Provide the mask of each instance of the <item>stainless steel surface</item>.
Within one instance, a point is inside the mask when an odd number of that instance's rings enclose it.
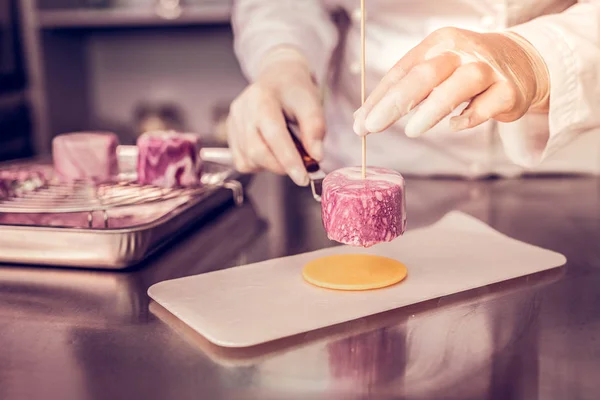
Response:
[[[162,188],[138,184],[132,181],[123,181],[112,183],[104,183],[96,185],[82,181],[73,183],[51,182],[37,190],[25,192],[22,196],[17,196],[4,199],[0,199],[0,213],[69,213],[103,211],[111,210],[116,208],[136,206],[162,202],[186,196],[201,196],[216,188],[209,186],[175,189]],[[213,180],[207,176],[207,180]]]
[[[71,217],[80,213],[87,215],[87,226],[44,226],[38,223],[30,224],[0,223],[0,262],[25,264],[112,269],[122,269],[138,263],[174,239],[180,233],[231,200],[238,206],[244,202],[244,185],[249,180],[227,166],[206,161],[202,178],[203,186],[181,189],[166,189],[140,185],[130,181],[125,181],[97,186],[82,182],[67,184],[53,181],[41,188],[21,196],[0,200],[0,213],[8,213],[12,216],[27,214],[58,215],[65,214]],[[110,226],[111,218],[132,217],[130,224]],[[119,161],[121,166],[128,164],[127,157],[132,153],[120,148]],[[101,225],[94,224],[96,218],[101,218]]]
[[[203,229],[153,256],[137,270],[122,272],[28,268],[11,265],[0,267],[0,396],[2,400],[41,399],[329,399],[592,400],[600,397],[600,308],[600,179],[566,177],[476,182],[407,179],[408,229],[431,224],[453,208],[469,213],[512,237],[564,253],[569,260],[561,274],[542,274],[449,297],[251,349],[230,352],[207,344],[149,301],[145,290],[155,282],[332,246],[322,229],[319,206],[308,192],[284,178],[261,173],[249,188],[250,201],[205,220]]]
[[[233,166],[233,162],[232,155],[231,151],[227,148],[203,148],[200,152],[200,157],[204,160],[221,164]]]

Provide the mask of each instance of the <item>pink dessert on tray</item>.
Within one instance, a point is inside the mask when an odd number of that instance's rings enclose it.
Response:
[[[63,134],[54,138],[52,145],[52,151],[54,166],[56,172],[58,176],[66,180],[78,180],[107,181],[118,174],[118,163],[116,150],[118,145],[118,139],[115,134],[108,132],[79,132],[75,133]]]
[[[202,170],[202,162],[199,155],[200,147],[200,141],[197,135],[189,133],[181,133],[173,131],[158,131],[143,133],[137,140],[138,154],[138,161],[137,166],[138,182],[142,184],[148,184],[167,188],[193,186],[199,184]]]

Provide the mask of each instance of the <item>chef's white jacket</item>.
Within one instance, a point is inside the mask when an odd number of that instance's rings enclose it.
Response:
[[[600,0],[366,0],[366,40],[367,94],[371,91],[390,67],[408,51],[433,31],[444,26],[452,26],[479,31],[513,30],[529,40],[538,50],[548,66],[551,81],[550,110],[548,114],[529,113],[514,123],[501,123],[490,121],[473,129],[458,133],[450,132],[447,118],[418,139],[407,138],[403,133],[408,115],[385,132],[367,136],[368,164],[393,168],[407,175],[453,175],[474,178],[495,174],[516,177],[524,172],[599,173],[600,167]],[[255,77],[261,59],[266,52],[278,45],[292,45],[303,52],[320,84],[327,87],[326,110],[328,129],[325,145],[325,168],[330,169],[348,165],[359,165],[361,161],[361,140],[352,131],[352,114],[360,105],[360,23],[361,13],[359,0],[235,0],[232,20],[235,36],[235,50],[244,73],[250,81]],[[337,8],[345,9],[351,17],[348,29],[343,32],[331,18],[331,11]],[[451,115],[462,110],[463,105]]]

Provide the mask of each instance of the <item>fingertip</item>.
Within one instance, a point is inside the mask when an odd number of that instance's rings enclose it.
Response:
[[[317,161],[321,161],[323,157],[323,142],[320,140],[315,140],[310,147],[310,152],[312,157]]]
[[[451,131],[454,132],[458,132],[464,129],[465,129],[465,125],[464,118],[458,117],[452,117],[449,122],[449,126]]]
[[[473,121],[472,120],[473,111],[470,109],[465,109],[460,115],[452,117],[449,122],[450,128],[453,132],[458,132],[470,128]]]
[[[362,121],[358,119],[357,118],[354,122],[353,126],[353,130],[355,134],[362,137],[363,136],[367,136],[368,132],[364,125],[364,121]]]
[[[404,114],[398,106],[397,95],[396,93],[389,93],[378,103],[377,103],[365,117],[363,125],[365,130],[370,133],[378,133],[383,131],[401,118]]]
[[[309,178],[307,173],[305,169],[295,167],[291,169],[290,170],[288,174],[293,181],[299,186],[308,186],[309,182]]]
[[[367,117],[364,122],[360,128],[359,133],[358,131],[359,136],[365,136],[369,133],[377,133],[383,131],[388,124],[387,121],[384,121],[385,116],[379,114],[381,113],[375,113],[377,114],[372,114]]]
[[[301,140],[304,147],[310,156],[317,161],[322,161],[324,154],[324,149],[323,140],[325,136],[325,126],[317,122],[315,125],[310,126],[304,130],[301,129],[302,140]]]
[[[409,138],[418,138],[422,133],[421,131],[413,128],[407,125],[405,129],[405,135]]]

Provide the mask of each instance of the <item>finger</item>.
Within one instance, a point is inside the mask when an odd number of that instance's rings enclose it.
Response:
[[[376,104],[380,101],[390,88],[406,75],[408,71],[422,61],[426,51],[426,44],[423,42],[410,50],[397,62],[394,65],[384,76],[379,83],[371,93],[365,100],[364,104],[354,113],[354,118],[359,118],[361,115],[366,116]]]
[[[418,64],[407,73],[405,77],[391,87],[382,99],[377,103],[366,117],[364,123],[364,128],[361,132],[375,133],[383,131],[409,112],[429,95],[433,89],[450,76],[461,64],[460,56],[453,52],[447,52]]]
[[[421,105],[408,122],[405,128],[405,134],[409,137],[417,137],[433,127],[443,119],[455,110],[457,106],[469,100],[483,92],[491,86],[497,78],[494,70],[489,64],[482,62],[469,63],[460,67],[446,80],[439,85]]]
[[[248,161],[243,150],[244,147],[242,143],[244,137],[246,124],[242,123],[244,120],[244,112],[245,108],[240,100],[245,95],[241,94],[230,106],[229,114],[227,120],[227,131],[228,143],[232,153],[233,162],[235,167],[239,172],[246,173],[253,172],[253,168]]]
[[[396,85],[404,76],[405,78],[407,72],[403,66],[401,66],[399,62],[387,72],[379,83],[367,98],[363,104],[354,114],[354,122],[353,129],[356,134],[362,135],[366,135],[367,133],[364,127],[364,121],[366,117],[372,110],[375,105],[382,99],[392,86]]]
[[[301,133],[301,140],[305,148],[311,157],[320,162],[323,157],[323,139],[325,135],[326,127],[324,112],[320,101],[316,89],[312,90],[305,87],[290,88],[285,94],[282,100],[286,114],[297,122]]]
[[[306,186],[309,182],[308,175],[301,158],[288,131],[280,105],[275,101],[264,101],[260,112],[261,118],[258,124],[258,128],[266,144],[279,163],[294,182],[300,186]]]
[[[256,109],[256,104],[252,107],[244,107],[239,110],[238,117],[234,120],[238,132],[237,139],[238,148],[243,157],[245,164],[250,171],[258,171],[262,170],[261,165],[256,163],[251,158],[248,150],[252,144],[252,140],[251,136],[258,130],[258,118],[259,114]]]
[[[518,103],[517,92],[508,82],[503,81],[495,83],[487,90],[474,98],[461,114],[450,119],[450,126],[453,131],[458,131],[475,127],[493,118],[503,122],[509,122],[518,119],[522,113],[515,112]]]
[[[410,50],[387,72],[380,82],[367,98],[364,103],[354,114],[355,121],[353,129],[358,135],[364,135],[367,133],[364,128],[364,120],[376,104],[378,104],[390,89],[406,76],[409,71],[420,63],[443,53],[453,48],[453,42],[446,40],[437,42],[438,38],[431,34],[419,44]]]
[[[252,172],[250,166],[247,161],[245,155],[240,151],[241,147],[239,144],[239,138],[243,133],[239,130],[235,121],[235,116],[230,115],[227,120],[227,132],[228,144],[231,151],[233,160],[234,166],[239,172],[243,173],[247,173]]]
[[[255,127],[252,133],[247,136],[247,142],[248,144],[246,148],[247,156],[248,160],[253,164],[259,166],[277,174],[284,175],[285,171],[265,142],[260,132]]]

